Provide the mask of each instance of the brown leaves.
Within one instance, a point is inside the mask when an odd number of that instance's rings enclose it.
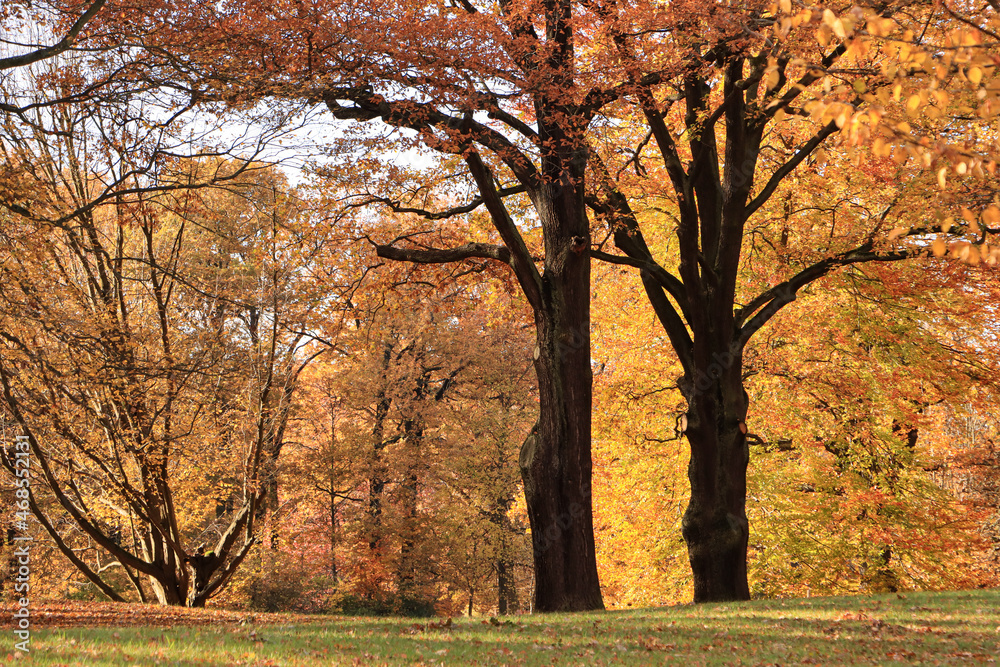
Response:
[[[249,616],[243,612],[215,609],[196,609],[148,604],[120,604],[108,602],[65,602],[32,602],[32,627],[40,629],[78,627],[116,627],[194,625],[222,625],[243,623],[250,617],[254,623],[274,623],[287,622],[289,614],[256,614]],[[0,628],[13,626],[12,608],[4,605],[0,620]]]

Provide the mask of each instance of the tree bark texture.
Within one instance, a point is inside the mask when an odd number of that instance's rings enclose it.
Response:
[[[693,380],[683,383],[688,406],[686,431],[691,453],[688,472],[691,489],[690,500],[682,521],[682,532],[687,545],[694,583],[694,599],[700,602],[750,599],[746,562],[749,528],[746,512],[746,476],[749,459],[745,421],[749,402],[741,380],[742,365],[738,355],[719,354],[717,359]]]
[[[539,422],[523,444],[520,462],[533,541],[535,576],[535,610],[545,612],[602,609],[603,603],[597,571],[593,528],[591,434],[592,376],[590,353],[590,285],[589,226],[582,195],[585,148],[551,161],[553,172],[536,204],[542,223],[545,245],[545,270],[541,280],[541,307],[535,307],[536,341],[535,368],[539,386]]]

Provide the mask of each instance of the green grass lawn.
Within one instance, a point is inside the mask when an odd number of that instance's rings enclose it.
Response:
[[[12,630],[5,629],[9,649],[0,649],[0,662],[45,665],[339,665],[656,665],[925,664],[973,664],[1000,661],[1000,590],[779,600],[578,614],[516,616],[504,621],[458,618],[447,628],[440,618],[429,620],[332,617],[287,617],[275,624],[228,623],[206,626],[33,629],[29,654],[14,655]]]

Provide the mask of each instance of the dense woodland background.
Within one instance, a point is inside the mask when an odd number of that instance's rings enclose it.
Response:
[[[1000,297],[996,167],[1000,9],[989,2],[835,3],[635,3],[390,3],[392,20],[322,2],[281,28],[253,1],[209,17],[201,3],[6,3],[0,11],[8,54],[0,53],[0,442],[30,431],[32,442],[31,522],[16,526],[16,486],[7,457],[0,477],[2,561],[18,529],[33,535],[31,595],[56,599],[97,599],[353,613],[512,613],[532,610],[540,554],[557,552],[562,534],[531,530],[520,459],[524,442],[538,440],[540,359],[588,355],[593,384],[591,420],[593,536],[603,604],[612,607],[663,605],[697,599],[683,526],[691,492],[688,471],[701,377],[677,346],[687,331],[699,341],[698,301],[649,281],[675,265],[685,284],[729,274],[710,252],[707,196],[697,183],[713,160],[720,202],[745,186],[740,215],[720,214],[721,248],[737,217],[731,306],[768,313],[764,326],[740,330],[739,364],[720,362],[745,391],[744,416],[729,429],[748,452],[746,574],[753,598],[997,586],[1000,582]],[[577,85],[581,98],[621,72],[628,85],[588,112],[584,171],[572,186],[589,208],[588,229],[557,254],[540,196],[490,121],[521,132],[516,149],[547,169],[557,162],[535,128],[580,111],[528,76],[518,80],[481,50],[433,39],[456,27],[516,46],[525,33],[554,49],[576,29]],[[545,319],[525,275],[563,275],[555,258],[589,257],[589,333],[568,327],[548,353],[536,328]],[[381,44],[415,16],[427,17],[420,60]],[[748,177],[731,166],[738,127],[761,129]],[[484,15],[511,29],[504,39],[467,17]],[[407,100],[449,113],[438,123],[402,104]],[[260,64],[227,52],[241,34]],[[687,256],[685,227],[701,219],[701,238]],[[518,63],[524,72],[564,71],[554,55],[546,65]],[[684,192],[699,196],[697,216],[688,219]],[[77,47],[44,50],[70,33]],[[376,83],[347,87],[344,71]],[[385,60],[346,59],[383,49]],[[731,93],[751,101],[737,116]],[[716,292],[706,286],[705,309],[716,308]],[[464,68],[482,75],[465,90]]]

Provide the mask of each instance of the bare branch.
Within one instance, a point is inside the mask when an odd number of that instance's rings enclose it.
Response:
[[[399,201],[384,197],[371,196],[363,201],[348,204],[353,208],[375,204],[381,204],[386,206],[395,213],[406,214],[414,214],[428,220],[437,220],[446,219],[471,212],[483,205],[484,201],[482,197],[476,197],[466,204],[439,211],[434,211],[413,207],[403,206]],[[499,196],[503,197],[526,192],[526,187],[521,185],[498,189]]]
[[[35,50],[29,53],[0,59],[0,71],[28,65],[57,55],[64,52],[70,48],[81,31],[101,9],[105,4],[107,0],[95,0],[72,26],[64,37],[57,44]]]
[[[455,262],[475,258],[491,259],[510,264],[510,253],[507,247],[482,243],[469,243],[459,247],[448,249],[424,249],[400,248],[390,245],[375,244],[376,253],[379,257],[422,264],[437,264]]]

